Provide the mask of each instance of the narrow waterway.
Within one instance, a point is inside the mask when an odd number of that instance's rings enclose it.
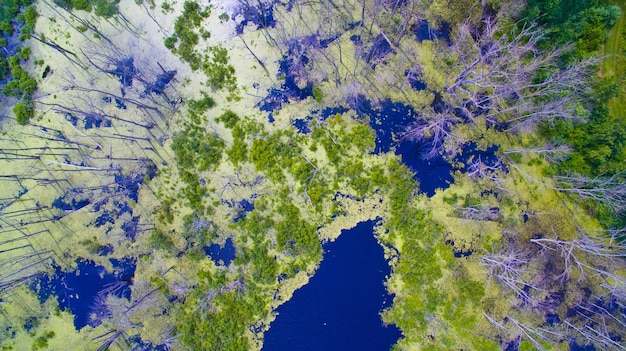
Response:
[[[394,325],[384,326],[380,317],[380,312],[391,303],[391,296],[388,296],[383,283],[390,270],[383,254],[383,250],[373,235],[373,221],[361,223],[351,230],[345,231],[335,242],[325,245],[324,258],[319,269],[307,285],[295,292],[293,298],[278,309],[278,316],[265,336],[264,351],[355,350],[386,351],[400,338],[400,332]]]

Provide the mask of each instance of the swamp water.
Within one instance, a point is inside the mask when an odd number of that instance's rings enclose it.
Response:
[[[343,232],[337,240],[324,246],[325,255],[320,267],[309,283],[294,293],[293,298],[277,309],[278,315],[265,336],[263,351],[346,350],[389,350],[400,336],[400,331],[394,325],[386,326],[381,322],[380,311],[391,303],[391,298],[387,293],[383,283],[390,271],[382,249],[373,235],[373,221],[359,223],[355,228]]]

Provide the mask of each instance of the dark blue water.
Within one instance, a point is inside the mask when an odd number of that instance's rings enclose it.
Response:
[[[383,283],[390,270],[383,256],[383,249],[377,242],[373,235],[373,221],[362,222],[352,230],[346,231],[335,242],[325,245],[324,259],[319,269],[307,285],[295,292],[293,298],[278,309],[278,316],[265,336],[263,351],[333,351],[358,350],[379,351],[389,350],[402,334],[395,326],[383,326],[379,313],[392,300],[387,294]]]
[[[395,154],[402,156],[402,162],[415,174],[415,178],[419,183],[419,189],[429,197],[433,196],[437,188],[444,189],[448,188],[453,181],[452,173],[452,165],[441,156],[439,156],[429,159],[422,158],[423,152],[422,148],[429,146],[423,143],[419,144],[408,140],[404,140],[395,148]]]
[[[440,28],[431,28],[429,24],[426,20],[422,20],[424,21],[420,21],[413,31],[417,41],[422,42],[423,40],[427,40],[444,39],[448,45],[451,45],[450,32],[451,34],[451,26],[447,23],[442,24]]]
[[[130,57],[125,59],[122,59],[116,62],[116,66],[114,70],[109,72],[118,77],[120,82],[124,86],[122,87],[127,87],[131,86],[135,75],[137,74],[137,69],[134,65],[134,57]]]
[[[397,139],[406,131],[408,126],[416,122],[417,113],[411,106],[389,100],[385,100],[380,102],[379,106],[374,107],[368,100],[364,100],[364,97],[357,97],[355,101],[348,101],[349,105],[362,117],[368,116],[370,126],[376,133],[376,140],[375,153],[385,153],[391,151],[393,147],[397,144]]]
[[[224,246],[220,246],[219,244],[212,244],[204,249],[206,255],[208,255],[212,260],[218,264],[222,264],[227,267],[234,259],[236,255],[235,247],[231,238],[228,238],[225,242]]]
[[[246,217],[248,213],[254,210],[254,203],[249,201],[245,199],[244,199],[237,203],[238,212],[236,216],[233,218],[234,222],[237,222],[242,219]]]
[[[241,6],[235,10],[230,17],[234,19],[239,17],[242,20],[236,24],[236,28],[237,34],[243,34],[244,29],[247,25],[252,24],[256,26],[256,29],[260,29],[275,26],[276,21],[274,17],[274,0],[263,4],[260,1],[256,7],[247,2],[241,2]]]
[[[57,267],[54,274],[44,276],[35,281],[32,288],[38,295],[39,300],[43,304],[51,295],[55,295],[62,311],[68,309],[74,314],[74,326],[78,330],[87,325],[96,326],[100,324],[100,317],[106,315],[107,311],[105,307],[98,304],[99,297],[106,297],[109,293],[122,298],[130,299],[132,282],[135,272],[136,263],[134,259],[126,258],[119,260],[113,258],[109,260],[114,268],[114,272],[109,272],[102,266],[96,265],[93,261],[81,259],[77,260],[77,270],[66,272]],[[95,318],[89,318],[92,313]]]
[[[378,107],[373,107],[368,100],[360,100],[355,106],[351,106],[359,115],[368,116],[370,120],[370,126],[376,131],[376,142],[375,153],[385,153],[392,150],[402,157],[402,162],[415,174],[415,178],[420,184],[420,191],[431,197],[437,188],[446,189],[454,181],[451,175],[452,165],[440,156],[426,160],[422,157],[424,144],[419,144],[401,138],[408,126],[414,123],[419,117],[417,113],[411,106],[389,100],[382,101]]]

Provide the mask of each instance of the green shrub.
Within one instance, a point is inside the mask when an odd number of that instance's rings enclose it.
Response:
[[[214,99],[209,96],[204,92],[201,92],[202,98],[197,100],[192,99],[188,101],[189,109],[190,109],[197,113],[201,114],[205,113],[209,109],[215,106],[215,102]]]
[[[17,53],[16,54],[17,57],[24,61],[26,61],[30,58],[31,50],[29,47],[22,47],[22,49]]]
[[[314,86],[312,90],[312,93],[315,101],[319,103],[322,102],[323,97],[323,93],[321,89],[317,86]]]
[[[165,38],[164,43],[165,47],[171,50],[175,48],[176,43],[178,40],[178,39],[175,35]]]
[[[232,93],[237,89],[234,66],[228,64],[229,59],[227,50],[222,47],[212,47],[208,49],[212,55],[205,57],[202,67],[203,71],[208,77],[207,83],[214,89],[218,90],[219,89],[225,88]]]
[[[174,139],[171,146],[175,154],[180,168],[185,169],[196,169],[200,171],[215,169],[221,160],[224,147],[224,142],[216,135],[202,133],[199,128],[189,127]]]
[[[39,15],[35,8],[36,7],[30,6],[24,10],[24,18],[25,24],[29,26],[34,28],[37,18]]]
[[[83,10],[89,12],[93,11],[92,10],[92,6],[90,0],[71,0],[71,5],[73,9],[79,10]]]
[[[216,118],[216,121],[221,122],[228,128],[230,129],[234,128],[237,123],[240,119],[238,115],[237,114],[230,110],[226,110],[223,114]]]
[[[285,250],[296,255],[304,254],[314,260],[321,258],[321,245],[319,241],[316,228],[312,225],[307,223],[300,215],[300,210],[292,204],[285,201],[279,208],[279,213],[285,218],[276,224],[276,235],[277,249],[280,251]]]
[[[172,249],[174,245],[172,241],[161,229],[155,228],[151,233],[149,237],[149,242],[152,247],[158,250],[164,250],[164,251]]]
[[[95,8],[95,15],[103,17],[108,18],[118,13],[119,9],[118,10],[118,5],[120,0],[93,0]]]
[[[23,99],[13,107],[13,111],[18,124],[22,125],[26,125],[33,116],[34,114],[34,107],[32,101],[29,99]]]
[[[0,55],[0,80],[1,80],[5,79],[10,71],[9,72],[9,67],[8,63],[6,59],[3,55]]]

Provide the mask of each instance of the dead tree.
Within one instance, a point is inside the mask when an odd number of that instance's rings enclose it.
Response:
[[[577,110],[583,95],[589,91],[588,79],[594,74],[593,67],[599,60],[593,59],[577,63],[563,69],[558,69],[558,59],[568,48],[566,47],[543,51],[538,48],[538,43],[543,40],[544,30],[534,25],[528,25],[519,30],[503,30],[496,19],[487,18],[480,31],[467,22],[459,27],[457,39],[452,48],[452,54],[458,57],[461,69],[452,82],[445,90],[450,100],[465,111],[470,118],[484,113],[487,119],[504,125],[510,130],[519,130],[530,128],[541,122],[562,118],[577,120],[581,118]]]
[[[604,205],[615,214],[624,214],[626,210],[626,184],[624,181],[626,174],[622,172],[609,177],[601,177],[591,178],[581,175],[559,176],[554,178],[556,185],[555,190],[567,193],[575,194],[584,199],[592,200]]]
[[[448,59],[455,58],[457,73],[453,75],[449,85],[440,92],[445,107],[438,111],[431,109],[423,112],[423,117],[426,122],[410,128],[407,135],[420,137],[425,132],[434,137],[430,155],[443,152],[441,138],[450,138],[449,132],[436,134],[429,131],[434,127],[447,132],[451,126],[460,123],[471,123],[478,117],[485,118],[488,124],[498,126],[508,131],[518,132],[533,129],[537,124],[561,119],[580,120],[585,117],[579,110],[580,103],[590,88],[588,80],[593,74],[597,59],[590,59],[562,69],[558,69],[558,59],[568,48],[558,48],[547,51],[539,50],[538,45],[544,34],[540,27],[531,25],[518,29],[505,29],[500,26],[497,18],[487,18],[479,29],[468,21],[458,27],[457,36],[452,46],[444,48],[438,54]]]
[[[530,300],[530,296],[525,288],[528,284],[524,277],[527,272],[527,266],[530,261],[530,256],[528,252],[517,249],[510,248],[500,252],[488,254],[482,257],[482,262],[485,266],[490,277],[495,278],[499,283],[513,291],[519,297],[526,301]]]
[[[550,251],[555,254],[553,257],[559,257],[563,262],[564,270],[560,277],[564,279],[569,279],[573,269],[578,271],[578,279],[581,280],[588,274],[598,277],[602,277],[604,281],[609,281],[612,285],[620,287],[626,287],[626,279],[615,272],[616,268],[623,264],[624,253],[626,252],[626,245],[624,242],[615,240],[615,238],[606,239],[596,236],[587,235],[583,230],[579,229],[578,237],[573,240],[563,240],[556,238],[534,238],[529,241],[538,245],[544,250]]]
[[[425,159],[433,158],[445,153],[445,144],[450,142],[457,147],[463,144],[462,138],[452,132],[452,127],[459,122],[458,118],[452,114],[444,113],[437,113],[433,110],[428,114],[424,115],[420,122],[408,128],[408,129],[401,138],[417,142],[425,142],[429,147],[421,154]],[[454,146],[452,148],[457,149]]]
[[[535,154],[540,155],[545,158],[548,162],[557,163],[563,160],[568,157],[571,152],[571,146],[563,144],[558,144],[546,143],[538,147],[535,147],[512,149],[507,150],[502,153],[503,155],[520,154]]]
[[[455,211],[459,216],[461,218],[470,220],[483,221],[497,221],[501,219],[500,211],[498,207],[494,207],[490,204],[479,204],[465,207],[456,207]]]

